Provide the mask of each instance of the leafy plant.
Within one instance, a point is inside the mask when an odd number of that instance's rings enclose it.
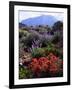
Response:
[[[62,60],[63,58],[63,51],[59,49],[55,49],[55,55],[61,58]]]
[[[31,73],[28,69],[21,66],[19,66],[19,79],[30,78],[31,76],[32,78]]]
[[[49,44],[48,46],[44,48],[46,56],[47,55],[50,53],[53,53],[54,54],[60,58],[63,59],[63,56],[62,49],[56,48],[53,44]]]
[[[63,22],[59,21],[55,22],[52,28],[54,31],[59,30],[63,30]]]
[[[32,45],[33,40],[37,40],[39,38],[38,35],[29,34],[23,41],[24,45],[25,45],[29,47],[33,46]]]
[[[19,35],[20,39],[22,37],[27,37],[30,33],[28,31],[20,29],[19,31]]]
[[[32,57],[40,58],[39,57],[45,56],[44,49],[40,48],[36,48],[32,49],[32,53],[31,51]]]
[[[41,44],[41,47],[47,47],[48,43],[49,43],[48,39],[44,36],[39,39],[39,40]]]
[[[56,44],[57,43],[58,43],[60,39],[59,40],[59,35],[55,35],[52,41],[52,43]]]

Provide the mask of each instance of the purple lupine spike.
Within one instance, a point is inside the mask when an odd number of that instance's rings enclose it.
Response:
[[[32,52],[32,48],[29,48],[30,52]]]
[[[32,43],[32,50],[34,48]]]

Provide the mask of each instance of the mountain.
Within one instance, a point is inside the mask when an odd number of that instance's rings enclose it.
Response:
[[[33,25],[33,26],[36,25],[47,25],[52,26],[57,20],[54,16],[48,15],[43,15],[39,16],[31,18],[26,19],[21,21],[22,24],[25,24],[30,26]]]

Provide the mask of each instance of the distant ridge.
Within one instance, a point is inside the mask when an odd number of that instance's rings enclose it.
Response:
[[[51,26],[57,21],[58,21],[54,16],[48,15],[42,15],[40,16],[39,16],[31,18],[26,19],[21,21],[22,24],[25,24],[30,26],[33,25],[31,26],[38,25],[47,25]]]

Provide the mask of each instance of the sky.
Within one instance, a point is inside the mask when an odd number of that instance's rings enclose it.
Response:
[[[19,22],[21,22],[21,21],[26,19],[35,17],[43,15],[49,15],[53,16],[58,20],[64,21],[63,20],[63,13],[51,12],[39,12],[27,11],[19,11]]]

